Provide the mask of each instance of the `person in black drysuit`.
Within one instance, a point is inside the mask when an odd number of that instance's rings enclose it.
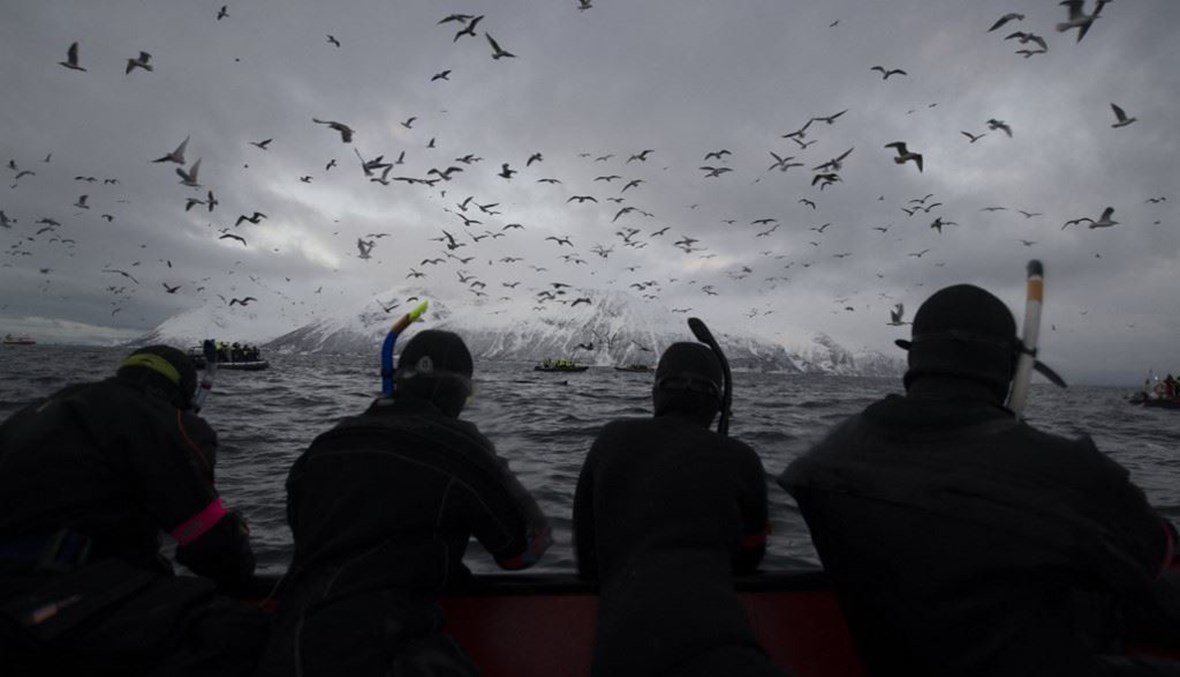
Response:
[[[1004,405],[1020,349],[1013,315],[999,299],[977,286],[956,284],[931,295],[914,316],[911,341],[897,342],[909,351],[904,396],[889,395],[840,425],[784,471],[778,482],[796,499],[843,610],[868,673],[883,675],[1133,675],[1178,674],[1177,665],[1119,656],[1112,607],[1128,619],[1164,600],[1170,584],[1156,579],[1172,561],[1176,530],[1156,513],[1122,467],[1099,451],[1089,437],[1071,439],[1046,433],[1016,419]],[[1161,612],[1151,623],[1161,630],[1168,614]]]
[[[198,379],[190,359],[183,352],[166,346],[150,346],[131,353],[111,379],[69,386],[16,412],[0,426],[0,672],[6,675],[71,673],[91,675],[250,675],[267,636],[267,618],[256,609],[216,595],[217,589],[237,591],[249,581],[255,565],[243,520],[226,510],[213,484],[217,436],[207,423],[189,410]],[[159,531],[168,532],[177,543],[175,560],[203,578],[174,576],[171,564],[160,553]]]
[[[442,633],[444,618],[436,597],[442,592],[461,588],[471,574],[461,560],[473,533],[503,569],[518,570],[534,564],[550,544],[550,529],[539,507],[475,425],[458,418],[471,391],[472,356],[458,335],[443,330],[422,330],[409,341],[400,356],[393,399],[379,398],[361,415],[346,419],[316,439],[290,470],[286,486],[288,519],[295,540],[295,556],[281,599],[282,610],[263,662],[262,675],[349,676],[474,675],[477,669],[450,637]]]
[[[708,347],[695,343],[675,343],[666,350],[659,361],[653,386],[654,418],[614,420],[603,428],[585,459],[576,488],[573,515],[578,574],[582,578],[600,582],[600,600],[592,672],[596,677],[725,675],[734,677],[781,676],[754,638],[747,612],[735,592],[733,576],[753,572],[763,557],[768,529],[768,506],[765,473],[758,455],[747,445],[708,429],[720,409],[723,377],[720,361]]]

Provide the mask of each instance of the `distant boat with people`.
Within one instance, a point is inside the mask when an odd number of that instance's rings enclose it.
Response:
[[[1129,403],[1141,405],[1146,407],[1176,409],[1180,409],[1180,380],[1175,379],[1171,373],[1163,379],[1148,377],[1144,384],[1143,390],[1135,393],[1128,399]]]
[[[217,368],[222,369],[244,371],[257,371],[269,369],[269,361],[261,357],[259,348],[246,344],[217,342],[216,346]],[[195,368],[201,370],[206,368],[208,361],[202,346],[196,346],[188,349],[188,355],[193,362]]]
[[[30,337],[21,335],[6,334],[3,339],[3,345],[10,346],[20,346],[35,345],[36,341]]]
[[[567,359],[554,359],[546,358],[540,364],[533,367],[533,371],[546,372],[585,372],[589,367],[584,365],[577,365],[573,360]]]
[[[628,372],[645,373],[652,372],[653,368],[647,364],[637,364],[639,363],[622,366],[617,365],[613,368],[617,371]]]

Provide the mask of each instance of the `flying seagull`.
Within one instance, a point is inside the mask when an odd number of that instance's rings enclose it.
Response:
[[[262,141],[249,141],[250,145],[253,145],[263,150],[268,150],[268,146],[273,140],[272,138],[268,138]]]
[[[890,76],[895,74],[902,75],[908,75],[908,73],[901,69],[891,69],[887,70],[883,67],[878,65],[871,68],[870,70],[882,72],[883,80],[887,80]]]
[[[235,305],[247,306],[250,302],[257,301],[256,297],[248,296],[243,298],[232,298],[228,303],[229,307]]]
[[[983,133],[976,135],[974,135],[966,131],[962,131],[960,133],[968,138],[970,143],[974,143],[987,134]]]
[[[1136,121],[1138,118],[1133,117],[1128,118],[1123,109],[1112,102],[1111,107],[1117,119],[1117,123],[1111,124],[1112,128],[1118,128],[1127,126]]]
[[[174,150],[166,155],[152,161],[153,163],[172,162],[183,165],[186,163],[185,158],[185,151],[190,138],[189,136],[186,136],[185,140]]]
[[[1016,38],[1019,40],[1020,44],[1025,44],[1031,41],[1039,45],[1041,49],[1047,51],[1048,47],[1046,42],[1041,36],[1031,33],[1017,31],[1005,37],[1005,40]]]
[[[1003,130],[1010,139],[1013,136],[1011,128],[1006,122],[993,118],[987,121],[988,128],[991,130]]]
[[[149,71],[154,71],[153,67],[149,62],[151,58],[151,54],[144,51],[140,51],[138,58],[128,58],[125,71],[125,74],[129,74],[136,68],[140,68]]]
[[[1093,22],[1099,15],[1103,7],[1110,0],[1097,0],[1093,14],[1087,16],[1083,10],[1084,0],[1064,0],[1058,4],[1067,6],[1069,14],[1067,21],[1056,24],[1056,31],[1063,32],[1073,28],[1078,28],[1078,33],[1076,42],[1080,42],[1089,29]]]
[[[354,130],[347,125],[336,121],[326,120],[321,120],[313,118],[314,123],[326,125],[332,129],[340,132],[343,143],[351,143]]]
[[[247,242],[245,238],[241,236],[229,233],[221,234],[218,239],[234,239],[239,241],[244,245],[242,246],[247,246]]]
[[[223,5],[219,10],[216,16],[216,20],[220,21],[222,19],[228,17],[228,10],[227,5]]]
[[[921,173],[923,169],[923,156],[917,153],[909,152],[904,142],[895,142],[890,144],[886,144],[884,148],[894,148],[899,156],[894,158],[894,162],[900,165],[912,159]]]
[[[457,32],[453,38],[453,42],[457,41],[462,35],[469,35],[475,38],[475,28],[480,21],[484,18],[484,15],[480,15],[473,18],[471,18],[469,22],[463,22],[466,23],[465,28]]]
[[[1014,13],[1007,13],[994,23],[988,30],[989,33],[996,30],[1003,26],[1010,21],[1016,20],[1017,21],[1025,19],[1025,14]]]
[[[256,225],[260,223],[263,219],[268,218],[266,214],[256,211],[255,210],[251,216],[240,215],[235,223],[235,228],[244,221],[246,221]]]
[[[500,46],[491,35],[485,32],[484,34],[493,49],[492,59],[497,60],[504,57],[515,58],[515,55],[501,48]]]
[[[332,44],[338,48],[341,47],[341,44],[337,38],[330,34],[327,34],[326,38],[328,43]]]
[[[68,49],[67,60],[59,63],[61,65],[67,68],[80,71],[86,71],[86,69],[78,65],[78,42],[73,42]]]
[[[202,159],[198,158],[189,169],[187,172],[182,167],[176,168],[176,172],[181,178],[180,184],[195,188],[201,186],[197,181],[198,175]]]
[[[888,324],[891,326],[901,326],[909,323],[902,320],[904,313],[904,307],[903,303],[899,302],[891,309],[890,314],[891,319]]]
[[[498,175],[503,178],[510,180],[517,171],[510,168],[508,163],[502,163],[502,168]]]
[[[830,125],[834,124],[835,120],[848,111],[845,109],[833,115],[822,117],[814,117],[810,118],[809,123],[813,121],[821,121],[826,123]]]
[[[1120,223],[1111,219],[1115,208],[1107,206],[1098,221],[1093,221],[1089,224],[1089,228],[1093,229],[1098,228],[1111,227]]]
[[[358,257],[366,260],[371,258],[371,251],[374,247],[376,243],[373,241],[366,241],[358,237],[357,243],[357,247],[359,251]]]

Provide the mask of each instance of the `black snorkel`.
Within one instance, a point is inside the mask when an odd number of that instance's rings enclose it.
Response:
[[[718,426],[718,433],[724,436],[728,436],[728,431],[732,398],[732,376],[729,364],[719,345],[703,321],[696,317],[688,318],[688,326],[697,340],[708,345],[721,363],[724,378],[720,416]]]

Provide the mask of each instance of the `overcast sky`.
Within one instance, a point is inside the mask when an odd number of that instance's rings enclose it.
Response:
[[[927,296],[947,283],[972,282],[994,291],[1022,317],[1025,264],[1039,257],[1047,270],[1041,357],[1072,382],[1139,383],[1148,369],[1180,371],[1180,115],[1180,4],[1173,0],[1120,0],[1105,7],[1080,43],[1057,1],[598,0],[581,12],[577,0],[444,2],[255,0],[230,2],[220,20],[221,2],[41,1],[0,3],[0,211],[0,331],[31,331],[60,319],[81,335],[142,331],[188,309],[253,295],[258,301],[232,310],[295,326],[411,279],[447,295],[487,293],[489,302],[530,304],[554,281],[586,291],[619,289],[705,317],[724,330],[747,330],[788,342],[821,330],[850,348],[888,351],[909,328],[888,326],[889,310],[900,301],[908,319]],[[198,189],[181,185],[176,163],[159,162],[188,136],[184,170],[199,159]],[[365,175],[358,157],[394,161],[385,186]],[[831,185],[812,184],[818,166],[850,150]],[[1049,51],[1025,57],[1016,51],[1040,47],[1005,37],[1020,31],[1043,37]],[[923,165],[894,163],[896,140],[923,156]],[[1111,206],[1116,226],[1062,225],[1081,216],[1097,220]],[[351,143],[312,118],[343,123],[355,131]],[[482,16],[471,35],[454,36],[474,20],[439,22],[452,14]],[[76,40],[81,71],[59,66]],[[1137,121],[1116,129],[1112,101]],[[142,50],[153,70],[124,70]],[[514,56],[496,60],[486,33]],[[772,170],[773,154],[804,165]],[[1010,11],[1025,15],[989,32]],[[373,243],[369,258],[361,258],[358,239]],[[885,79],[873,66],[906,71]],[[783,136],[807,126],[801,142]],[[446,230],[460,247],[436,241]],[[258,211],[260,223],[235,222]],[[1006,122],[1012,136],[986,122]]]

